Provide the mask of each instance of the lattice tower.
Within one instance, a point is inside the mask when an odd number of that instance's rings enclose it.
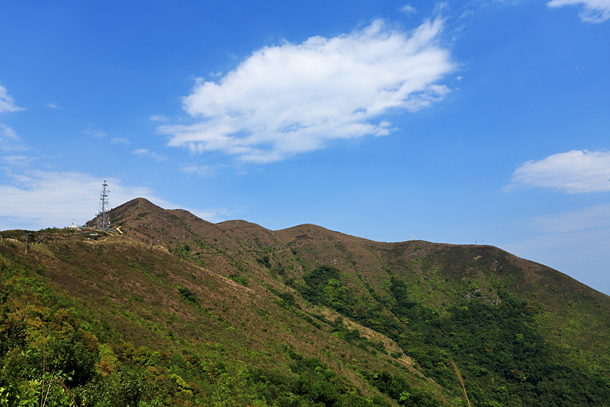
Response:
[[[110,226],[109,209],[110,211],[109,202],[109,189],[106,180],[104,180],[101,190],[100,195],[99,209],[98,216],[98,229],[103,230],[109,230]]]

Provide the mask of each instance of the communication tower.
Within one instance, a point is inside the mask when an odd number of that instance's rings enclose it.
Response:
[[[109,205],[109,191],[107,182],[104,179],[101,190],[100,195],[100,199],[98,217],[98,229],[106,231],[110,229],[110,220],[108,211],[110,210]]]

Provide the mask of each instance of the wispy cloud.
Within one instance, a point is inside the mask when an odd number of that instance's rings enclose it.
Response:
[[[0,151],[24,150],[25,148],[17,134],[12,128],[0,122]],[[0,113],[9,112],[16,112],[24,109],[15,105],[14,99],[9,95],[6,88],[0,85]]]
[[[236,219],[244,212],[240,209],[229,210],[224,208],[217,208],[215,209],[196,210],[190,209],[186,209],[190,212],[196,216],[209,222],[216,223],[231,219]]]
[[[108,134],[106,132],[98,130],[90,130],[82,132],[86,135],[96,138],[103,138],[108,136]]]
[[[568,193],[610,192],[610,152],[602,151],[595,152],[574,150],[569,152],[552,155],[538,161],[533,160],[526,162],[516,169],[512,176],[511,183],[506,189],[511,189],[520,185],[555,189]]]
[[[154,122],[165,122],[169,121],[169,118],[163,115],[157,114],[149,116],[149,119]]]
[[[157,161],[164,161],[168,158],[162,155],[143,148],[133,150],[133,154],[150,157]]]
[[[562,233],[547,233],[530,237],[520,241],[502,245],[502,248],[521,257],[526,258],[556,268],[560,271],[566,273],[584,283],[595,287],[605,293],[609,293],[610,283],[610,278],[607,272],[607,266],[610,261],[610,256],[608,250],[610,246],[610,228],[606,227],[593,230],[584,230]]]
[[[257,50],[234,70],[224,75],[217,81],[198,80],[191,94],[183,99],[184,109],[199,122],[191,125],[166,125],[159,127],[159,133],[169,135],[169,146],[187,147],[193,153],[216,151],[237,156],[241,161],[263,163],[281,160],[297,154],[324,148],[329,141],[373,135],[382,136],[391,133],[391,124],[382,116],[401,110],[415,112],[441,100],[450,90],[438,82],[454,69],[449,53],[438,44],[438,38],[443,26],[441,19],[426,22],[410,33],[389,27],[381,20],[376,20],[369,27],[332,38],[312,37],[300,44],[285,43]]]
[[[0,85],[0,113],[7,112],[14,112],[19,111],[25,109],[16,105],[14,99],[9,95],[7,90],[4,86]]]
[[[203,177],[212,177],[216,175],[217,168],[213,166],[207,165],[201,165],[191,164],[193,165],[188,165],[182,168],[183,172],[194,174]]]
[[[24,150],[28,148],[23,144],[21,140],[14,130],[8,126],[0,122],[0,151],[9,151]]]
[[[599,290],[609,293],[610,281],[610,276],[607,272],[607,266],[610,261],[610,253],[608,249],[610,245],[610,204],[602,204],[584,208],[576,211],[545,215],[527,219],[525,223],[534,234],[528,233],[528,237],[523,240],[502,245],[502,248],[521,257],[527,258],[559,269],[586,284],[591,284]]]
[[[94,138],[105,138],[109,137],[109,134],[104,131],[97,129],[93,129],[95,130],[89,130],[82,132],[86,135],[90,136]],[[109,140],[110,144],[122,144],[127,145],[131,144],[130,140],[128,138],[114,137]]]
[[[399,10],[409,16],[410,16],[413,14],[417,13],[417,11],[412,5],[408,4],[403,6],[399,9]]]
[[[36,230],[49,227],[68,227],[74,219],[77,224],[82,224],[95,217],[99,208],[99,196],[103,177],[77,172],[34,171],[25,169],[18,172],[6,172],[0,187],[2,202],[0,206],[0,230],[15,229],[25,229]],[[164,208],[180,208],[188,210],[195,215],[212,222],[218,222],[229,218],[227,217],[240,212],[223,209],[189,209],[160,198],[149,187],[125,184],[121,179],[108,177],[110,207],[114,208],[136,197],[143,197]],[[26,166],[28,159],[24,157],[2,157],[2,161],[20,163]]]
[[[547,7],[556,8],[571,5],[582,5],[583,8],[579,15],[582,21],[592,23],[600,23],[610,19],[610,0],[554,0],[547,2]]]
[[[596,229],[605,228],[610,228],[610,204],[602,204],[585,208],[577,211],[557,214],[539,216],[531,219],[528,222],[534,229],[548,233],[566,233]]]
[[[16,169],[27,168],[34,159],[32,157],[24,156],[0,156],[0,161],[9,167],[5,167],[5,170],[11,171],[12,169]]]
[[[132,143],[126,138],[122,138],[114,137],[116,138],[112,138],[110,141],[111,144],[121,144],[128,145]]]
[[[69,225],[74,218],[79,225],[91,219],[96,215],[102,178],[76,172],[56,172],[28,171],[15,175],[9,175],[10,183],[0,185],[0,194],[3,198],[3,203],[0,207],[0,229],[21,228],[37,229],[55,226],[60,227]],[[124,185],[119,179],[107,179],[110,186],[110,200],[111,206],[116,206],[136,197],[142,196],[163,204],[163,200],[155,196],[149,188]]]
[[[51,109],[62,109],[61,107],[54,103],[46,103],[44,106]]]
[[[19,138],[13,129],[1,123],[0,124],[0,137],[5,139],[16,140]]]

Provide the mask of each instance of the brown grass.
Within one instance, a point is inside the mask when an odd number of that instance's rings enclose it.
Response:
[[[452,365],[455,371],[459,381],[461,385],[465,396],[469,406],[471,406],[471,404],[468,397],[464,381],[459,369],[455,363],[453,361],[449,360],[449,361]]]

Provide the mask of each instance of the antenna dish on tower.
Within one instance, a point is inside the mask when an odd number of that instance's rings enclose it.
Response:
[[[107,182],[104,179],[101,190],[100,195],[100,199],[98,216],[98,220],[97,229],[105,231],[110,230],[109,206],[109,191]]]

